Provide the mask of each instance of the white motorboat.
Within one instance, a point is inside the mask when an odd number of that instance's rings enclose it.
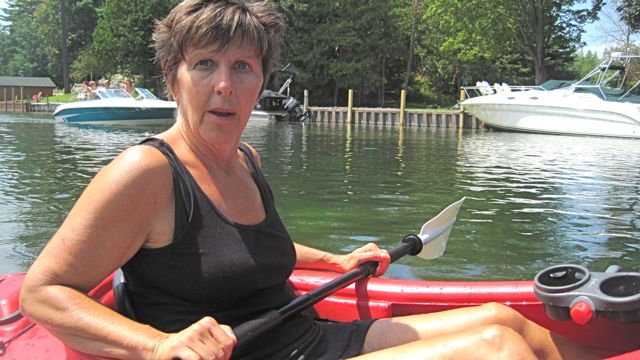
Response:
[[[148,90],[143,88],[135,88],[138,94],[137,98],[132,97],[128,92],[122,89],[98,89],[93,92],[97,99],[69,103],[61,105],[54,111],[53,115],[55,119],[63,121],[67,123],[103,125],[107,124],[124,125],[169,125],[175,123],[176,102],[160,100]]]
[[[629,81],[631,75],[625,71],[631,68],[638,68],[639,55],[625,55],[615,53],[579,81],[573,82],[554,82],[563,85],[557,88],[550,86],[524,86],[512,87],[503,83],[492,86],[485,82],[477,83],[475,87],[463,87],[468,98],[461,103],[462,109],[483,121],[486,126],[502,130],[554,134],[606,136],[640,138],[640,97],[631,93],[639,87],[640,81],[625,89],[624,83]],[[630,66],[634,60],[636,66]]]

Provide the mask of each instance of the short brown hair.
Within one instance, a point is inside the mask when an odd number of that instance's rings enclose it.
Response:
[[[215,45],[217,50],[222,50],[229,46],[234,37],[239,36],[243,43],[251,45],[255,48],[262,61],[263,81],[263,90],[266,85],[274,68],[280,64],[280,60],[285,29],[284,17],[277,10],[274,4],[267,1],[249,3],[243,0],[185,0],[176,6],[165,19],[157,23],[153,36],[156,58],[163,70],[167,87],[166,91],[169,95],[176,80],[178,66],[185,57],[186,51],[191,47],[198,47]]]

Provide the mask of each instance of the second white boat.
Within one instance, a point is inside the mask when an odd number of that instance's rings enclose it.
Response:
[[[480,83],[473,87],[464,87],[465,91],[470,98],[461,103],[463,109],[480,119],[489,127],[504,130],[553,134],[608,136],[621,137],[640,138],[640,97],[632,94],[633,90],[638,88],[640,81],[627,90],[619,84],[609,87],[609,83],[618,80],[624,80],[630,78],[625,72],[632,60],[640,58],[640,56],[613,54],[610,59],[606,60],[582,79],[567,86],[556,89],[548,90],[542,87],[510,87],[505,84],[491,86],[486,83]],[[482,96],[472,96],[478,94]]]

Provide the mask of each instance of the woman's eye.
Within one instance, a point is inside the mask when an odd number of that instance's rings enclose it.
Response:
[[[236,69],[241,70],[249,70],[251,68],[249,64],[247,62],[241,61],[236,63]]]
[[[204,59],[197,62],[195,66],[196,69],[207,69],[211,67],[213,63],[213,61],[208,59]]]

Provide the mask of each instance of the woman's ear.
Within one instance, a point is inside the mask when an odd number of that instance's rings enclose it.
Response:
[[[173,97],[173,100],[179,103],[180,103],[179,92],[177,92],[175,88],[175,84],[170,87],[169,88],[169,94],[172,99]]]
[[[266,88],[264,85],[260,88],[260,89],[257,95],[256,103],[257,105],[260,100],[262,95],[262,94]]]

